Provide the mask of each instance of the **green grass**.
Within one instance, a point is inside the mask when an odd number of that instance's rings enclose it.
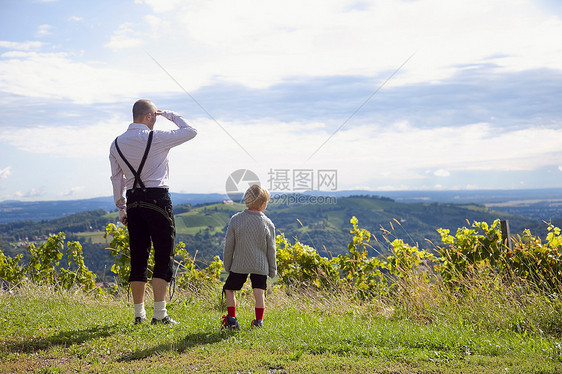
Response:
[[[252,329],[248,327],[253,316],[253,303],[248,291],[240,293],[238,315],[243,330],[237,332],[219,331],[220,318],[224,312],[220,300],[220,288],[198,295],[177,292],[167,311],[182,324],[174,327],[145,325],[133,326],[132,308],[125,295],[99,298],[78,292],[57,292],[50,289],[34,286],[18,289],[12,294],[0,292],[0,372],[26,372],[47,373],[70,372],[214,372],[301,373],[305,372],[398,373],[562,373],[562,341],[559,336],[510,329],[483,327],[468,320],[457,320],[446,313],[430,322],[402,315],[380,300],[367,303],[354,302],[344,296],[324,297],[302,293],[289,296],[278,290],[268,296],[263,329]],[[147,299],[147,307],[153,303]]]
[[[101,231],[95,231],[91,232],[85,232],[77,233],[75,234],[81,242],[90,240],[92,243],[97,244],[108,244],[111,242],[111,238],[105,238],[105,232]]]
[[[231,205],[221,204],[214,204],[207,206],[197,207],[187,212],[176,215],[175,214],[176,230],[178,234],[189,234],[194,235],[210,227],[211,227],[210,234],[214,234],[218,232],[222,232],[223,228],[227,225],[232,215],[238,211],[243,210],[243,206],[240,204]]]

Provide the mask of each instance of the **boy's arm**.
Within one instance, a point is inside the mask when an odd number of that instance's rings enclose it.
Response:
[[[225,271],[230,272],[230,268],[231,268],[234,249],[235,243],[235,238],[233,226],[231,221],[228,226],[225,241],[225,245],[224,249],[223,258],[224,267]]]
[[[276,241],[275,226],[271,225],[270,235],[267,239],[267,254],[269,265],[269,277],[271,278],[275,277],[277,273],[276,254]]]

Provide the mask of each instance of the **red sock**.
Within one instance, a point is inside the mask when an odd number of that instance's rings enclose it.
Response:
[[[256,320],[263,320],[264,312],[265,308],[255,308],[255,312]]]
[[[227,307],[227,312],[228,316],[235,317],[236,317],[236,308],[235,306],[233,307]]]

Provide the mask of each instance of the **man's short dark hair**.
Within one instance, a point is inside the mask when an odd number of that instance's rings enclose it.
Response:
[[[136,101],[134,105],[133,106],[133,118],[134,120],[138,120],[142,119],[143,116],[149,113],[152,113],[154,106],[154,104],[149,100],[142,99],[137,101]]]

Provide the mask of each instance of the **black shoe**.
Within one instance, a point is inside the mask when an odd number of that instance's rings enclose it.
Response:
[[[147,318],[139,317],[135,317],[134,324],[134,325],[138,325],[143,323],[144,322],[148,321],[148,319]]]
[[[151,323],[153,325],[160,324],[158,323],[165,324],[176,325],[180,323],[174,320],[168,315],[167,315],[162,319],[160,319],[152,318]]]
[[[254,319],[251,323],[250,327],[252,328],[253,327],[259,327],[259,328],[263,327],[263,323],[262,320],[258,320]]]
[[[240,330],[240,326],[236,318],[237,317],[232,317],[224,314],[223,319],[221,326],[221,330],[224,329],[229,329]]]

